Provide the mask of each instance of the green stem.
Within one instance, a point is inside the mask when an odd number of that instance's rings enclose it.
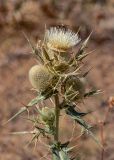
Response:
[[[59,138],[59,118],[60,114],[59,101],[59,97],[57,93],[54,97],[55,99],[55,131],[54,140],[58,142]]]

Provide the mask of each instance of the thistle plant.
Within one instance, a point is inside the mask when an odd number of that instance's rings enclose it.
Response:
[[[40,136],[47,138],[48,142],[49,149],[52,154],[52,160],[70,160],[77,159],[77,157],[71,158],[70,153],[75,146],[69,147],[70,141],[64,142],[64,143],[60,141],[60,136],[59,132],[60,128],[59,126],[61,118],[61,112],[70,117],[75,124],[80,126],[80,131],[82,135],[86,133],[90,135],[98,144],[100,144],[98,140],[94,135],[91,130],[93,127],[82,118],[92,112],[84,112],[79,110],[78,106],[82,103],[89,97],[99,93],[99,90],[91,90],[88,92],[86,92],[86,77],[89,71],[85,72],[83,70],[84,62],[84,58],[90,54],[86,50],[87,45],[90,35],[82,42],[77,33],[73,32],[69,29],[61,27],[51,27],[50,29],[46,29],[45,32],[43,41],[39,41],[36,48],[31,44],[29,40],[28,40],[32,48],[32,52],[34,56],[38,61],[38,64],[34,65],[29,71],[29,79],[32,86],[36,92],[36,97],[30,101],[27,105],[23,107],[12,117],[8,121],[8,122],[24,112],[28,111],[31,108],[36,108],[37,112],[34,118],[28,118],[33,124],[35,130],[28,132],[19,132],[22,133],[28,133],[33,134],[33,140],[37,139],[38,140]],[[47,105],[44,102],[42,107],[39,107],[39,103],[47,100],[48,98],[51,102],[51,106]],[[73,52],[72,48],[77,45],[81,45],[80,46],[77,52]]]

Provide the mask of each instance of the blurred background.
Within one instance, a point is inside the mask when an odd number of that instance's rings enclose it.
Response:
[[[88,119],[92,124],[96,124],[104,118],[108,105],[108,98],[114,95],[114,0],[0,0],[0,160],[37,160],[47,153],[48,149],[44,147],[40,142],[34,150],[34,143],[27,145],[31,137],[25,136],[13,136],[9,134],[10,132],[28,130],[32,130],[32,124],[20,116],[8,124],[4,126],[1,125],[14,114],[22,105],[22,103],[26,104],[34,97],[34,93],[30,90],[31,86],[28,80],[28,71],[32,65],[37,64],[31,53],[31,49],[23,34],[23,31],[28,36],[32,43],[36,44],[38,40],[43,38],[43,34],[45,29],[45,24],[48,27],[62,24],[67,26],[75,32],[80,28],[80,37],[84,40],[92,31],[92,35],[88,45],[88,51],[95,50],[86,60],[85,58],[86,67],[90,69],[92,66],[92,71],[89,73],[88,78],[89,85],[93,88],[97,88],[103,90],[103,93],[96,97],[89,99],[83,106],[84,110],[89,109],[97,110]],[[81,160],[94,160],[101,159],[101,148],[90,138],[84,137],[80,142],[74,141],[79,146],[74,151],[74,153],[81,156]],[[104,128],[105,144],[105,149],[104,160],[114,160],[114,127],[113,123],[114,119],[114,109],[112,108],[109,114]],[[64,142],[71,137],[71,130],[68,129],[68,123],[72,125],[71,121],[63,119],[61,123],[61,137]],[[94,133],[100,138],[99,126]]]

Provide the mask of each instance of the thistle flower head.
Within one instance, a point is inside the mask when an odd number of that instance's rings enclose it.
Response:
[[[53,27],[48,30],[46,30],[45,35],[45,40],[48,48],[54,50],[54,51],[65,52],[70,48],[77,44],[80,40],[78,37],[78,35],[73,32],[69,29],[65,30],[67,29],[61,28]]]
[[[44,91],[49,84],[51,77],[52,77],[50,73],[46,67],[42,65],[36,65],[32,67],[29,72],[29,79],[33,87],[35,88],[40,92]]]

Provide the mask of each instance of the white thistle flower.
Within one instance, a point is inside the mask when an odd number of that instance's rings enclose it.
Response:
[[[52,27],[48,30],[46,30],[45,35],[45,41],[47,45],[48,48],[53,50],[55,51],[64,52],[68,50],[70,48],[79,43],[80,40],[77,34],[76,34],[69,29],[67,29],[67,30],[63,28]]]

